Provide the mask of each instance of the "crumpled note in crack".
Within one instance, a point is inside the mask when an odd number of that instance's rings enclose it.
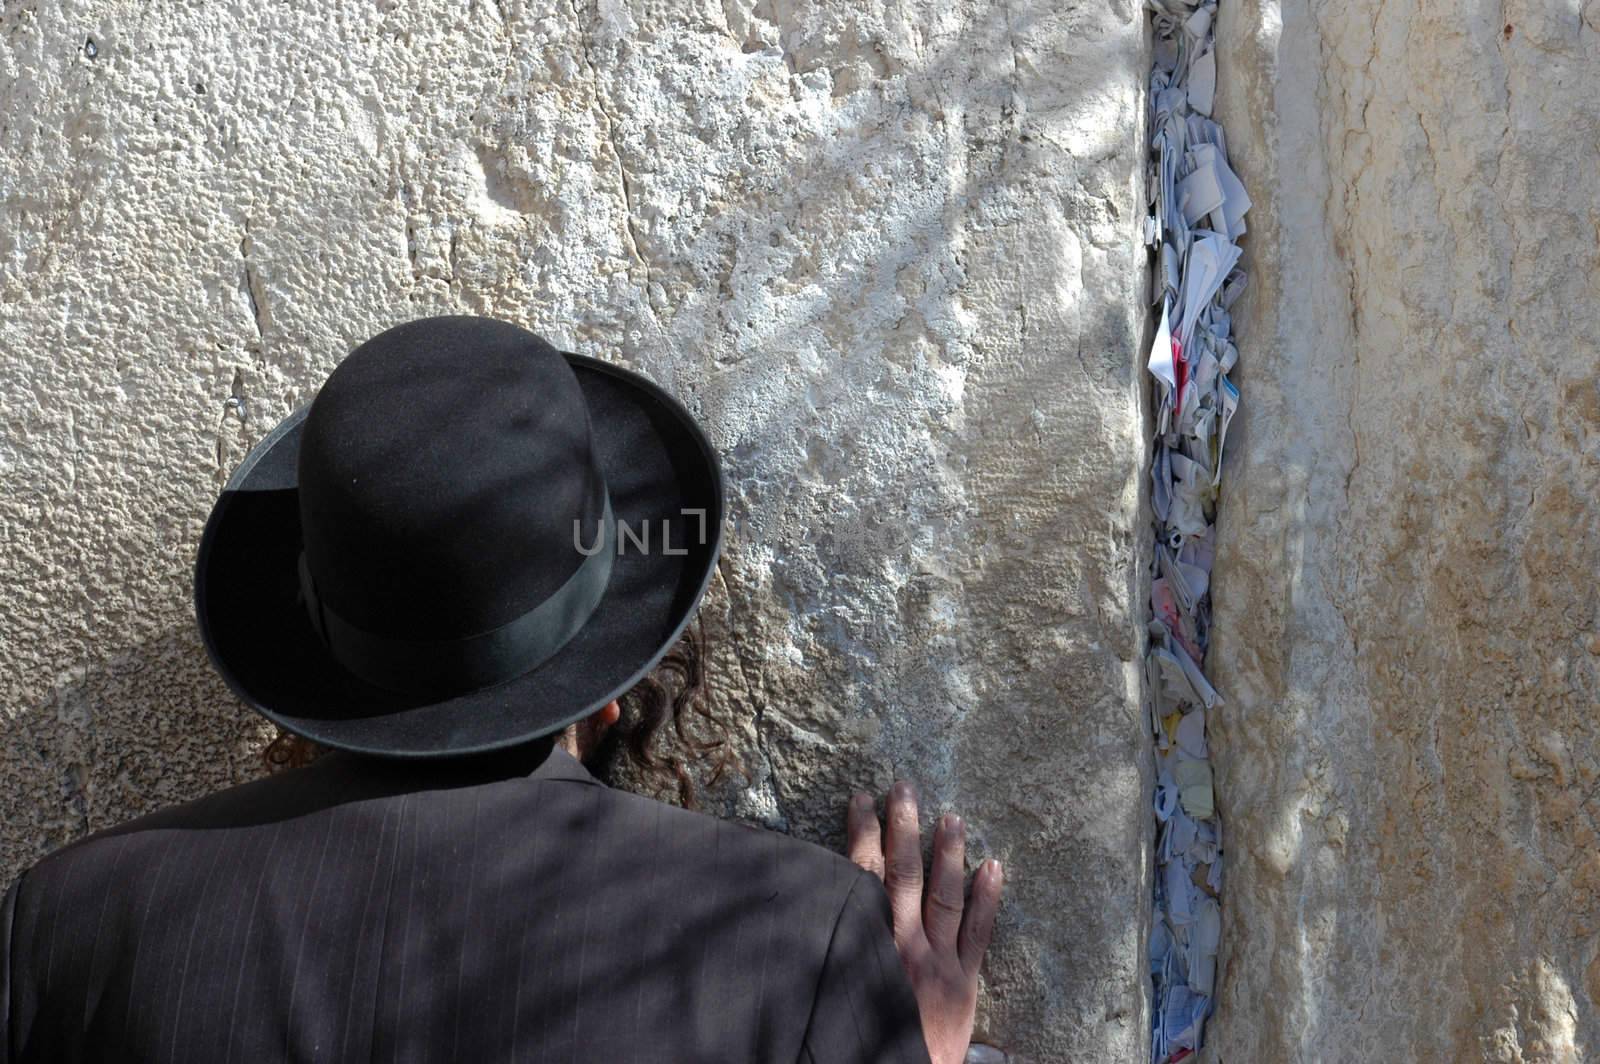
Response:
[[[1208,819],[1215,815],[1212,769],[1207,760],[1180,760],[1173,772],[1179,791],[1181,805],[1186,815],[1198,819]]]

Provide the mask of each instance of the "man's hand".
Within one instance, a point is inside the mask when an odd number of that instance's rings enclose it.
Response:
[[[871,797],[861,792],[852,797],[848,817],[849,858],[883,880],[891,905],[896,946],[917,998],[924,1035],[933,1064],[960,1064],[966,1057],[975,1017],[979,967],[989,943],[1001,892],[1002,874],[999,861],[987,860],[974,876],[970,900],[964,900],[964,824],[954,813],[942,817],[935,834],[932,861],[925,895],[916,798],[910,783],[899,781],[886,799],[886,829],[881,830]]]

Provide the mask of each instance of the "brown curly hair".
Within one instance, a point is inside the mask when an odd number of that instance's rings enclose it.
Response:
[[[711,709],[706,664],[708,654],[703,626],[698,617],[651,672],[619,699],[622,713],[618,723],[607,730],[600,746],[589,759],[588,768],[605,783],[613,784],[623,777],[642,776],[647,787],[672,794],[685,808],[698,809],[697,787],[689,766],[700,759],[710,763],[709,785],[720,782],[730,767],[750,780],[750,772],[739,760],[727,735],[727,723]],[[304,766],[328,751],[325,746],[281,728],[261,753],[267,772]],[[711,737],[699,738],[693,732],[704,732],[709,724]],[[661,729],[670,720],[672,727],[670,735]]]

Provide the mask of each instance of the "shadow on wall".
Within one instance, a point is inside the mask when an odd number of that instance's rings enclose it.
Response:
[[[7,883],[43,854],[90,832],[263,774],[259,751],[271,729],[234,698],[210,665],[193,620],[173,620],[167,631],[151,640],[111,654],[93,668],[66,672],[40,701],[0,721],[0,782],[12,811],[11,825],[0,837],[0,873]]]

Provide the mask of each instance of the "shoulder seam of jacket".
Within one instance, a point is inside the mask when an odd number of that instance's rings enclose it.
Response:
[[[844,893],[830,931],[828,942],[822,957],[822,962],[813,991],[811,1006],[808,1010],[806,1023],[802,1036],[799,1055],[796,1059],[796,1064],[803,1064],[807,1058],[807,1049],[818,1000],[820,996],[822,981],[828,970],[828,962],[832,955],[834,944],[846,910],[857,886],[868,873],[852,863],[851,867],[856,873],[849,887]]]
[[[0,957],[0,1064],[8,1064],[12,1059],[11,1044],[15,1033],[12,1022],[12,1001],[15,970],[14,945],[14,916],[23,880],[27,873],[27,868],[16,877],[0,901],[0,929],[3,933],[3,941],[0,946],[5,951]]]

